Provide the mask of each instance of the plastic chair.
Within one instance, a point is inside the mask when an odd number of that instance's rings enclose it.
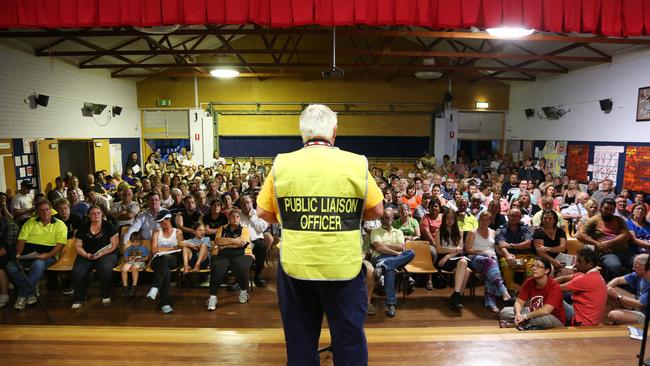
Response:
[[[439,272],[433,265],[429,241],[409,241],[405,243],[405,248],[414,251],[415,255],[414,259],[404,267],[404,271],[408,274],[431,274]],[[402,286],[403,293],[403,297],[406,298],[406,286]]]
[[[71,271],[77,256],[75,245],[75,239],[73,238],[68,240],[62,251],[60,255],[60,259],[48,267],[47,270],[56,271]]]
[[[576,255],[579,250],[582,249],[583,245],[578,239],[574,238],[568,238],[567,241],[567,254]]]

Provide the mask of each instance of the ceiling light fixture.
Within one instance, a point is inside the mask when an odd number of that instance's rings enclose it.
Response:
[[[240,72],[232,69],[215,69],[210,71],[210,73],[213,77],[225,79],[230,78],[234,78],[238,76]]]
[[[419,71],[414,74],[416,78],[420,79],[429,80],[437,79],[441,77],[442,76],[442,72],[432,71]]]
[[[475,104],[476,109],[488,109],[489,107],[489,102],[480,101],[476,101]]]
[[[496,28],[489,28],[485,30],[491,35],[498,38],[517,38],[524,37],[530,35],[534,32],[534,29],[528,29],[517,27],[500,27]]]

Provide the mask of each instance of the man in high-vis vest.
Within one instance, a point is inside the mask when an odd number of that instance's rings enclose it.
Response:
[[[360,225],[362,220],[371,220],[381,216],[383,195],[368,170],[367,159],[363,156],[343,151],[333,146],[336,137],[337,125],[336,114],[324,105],[310,105],[300,115],[300,129],[304,145],[303,149],[276,156],[271,174],[265,181],[257,200],[257,215],[270,223],[279,222],[282,226],[282,236],[277,291],[283,323],[289,365],[320,365],[318,346],[323,315],[327,315],[331,337],[334,365],[366,365],[368,361],[366,337],[363,328],[367,306],[365,274],[362,270],[362,242]]]

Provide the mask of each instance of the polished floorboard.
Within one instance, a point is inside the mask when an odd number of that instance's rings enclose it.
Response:
[[[125,298],[114,295],[110,305],[100,304],[97,285],[89,288],[90,302],[77,312],[69,308],[72,297],[60,295],[61,289],[49,290],[43,285],[43,298],[54,322],[50,325],[37,305],[18,313],[10,307],[0,308],[0,365],[97,365],[118,364],[141,365],[281,365],[286,363],[283,331],[276,298],[274,268],[268,268],[266,274],[270,283],[264,288],[255,288],[248,304],[238,304],[236,292],[220,289],[217,311],[207,312],[204,304],[208,294],[205,288],[172,288],[174,314],[163,315],[155,304],[144,298],[149,280],[146,276],[135,298]],[[466,290],[465,309],[460,315],[447,309],[451,289],[428,291],[419,287],[403,301],[401,296],[396,318],[384,316],[383,298],[375,295],[373,302],[377,309],[377,315],[369,316],[366,325],[370,365],[581,365],[635,365],[640,342],[629,338],[626,326],[605,326],[525,332],[498,328],[496,317],[483,307],[482,287],[478,287],[476,297],[470,297]],[[332,354],[324,353],[321,358],[322,365],[332,365]],[[329,343],[329,333],[324,329],[321,338],[322,345]]]

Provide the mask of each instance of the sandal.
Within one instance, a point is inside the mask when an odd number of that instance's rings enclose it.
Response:
[[[499,327],[502,328],[514,328],[515,326],[515,324],[507,321],[505,320],[500,320],[499,323]]]
[[[426,283],[425,288],[427,290],[432,290],[434,289],[432,283],[432,281],[430,280]]]
[[[183,269],[183,273],[186,274],[187,274],[191,271],[191,267],[189,265],[185,265]]]

